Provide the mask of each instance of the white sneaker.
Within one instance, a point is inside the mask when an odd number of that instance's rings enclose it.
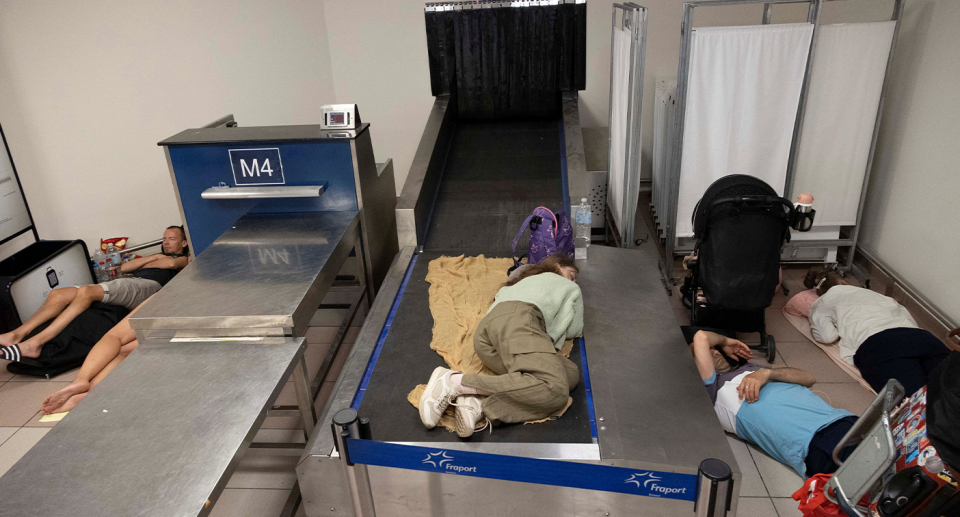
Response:
[[[462,395],[456,398],[455,423],[456,433],[462,438],[470,437],[475,431],[477,423],[483,418],[481,401],[483,397],[476,395]]]
[[[443,367],[437,367],[433,372],[419,401],[419,409],[422,422],[429,429],[435,428],[445,410],[456,397],[462,395],[462,385],[451,382],[451,375],[459,373]]]

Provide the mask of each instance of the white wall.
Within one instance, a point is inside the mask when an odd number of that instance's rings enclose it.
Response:
[[[960,322],[960,277],[956,272],[960,263],[960,112],[960,98],[957,93],[960,82],[960,58],[956,55],[960,44],[960,2],[953,0],[911,0],[907,4],[898,39],[895,58],[885,102],[872,179],[868,194],[861,236],[864,248],[876,255],[916,290],[956,322]]]
[[[162,2],[4,0],[0,5],[0,117],[41,239],[85,239],[92,252],[101,237],[128,236],[133,244],[159,238],[167,225],[180,224],[180,217],[164,155],[157,142],[185,129],[199,126],[232,112],[241,125],[273,125],[319,123],[319,106],[334,99],[323,6],[318,0],[286,0],[280,3],[243,0],[166,1]],[[5,246],[0,255],[10,254],[9,246]]]
[[[330,49],[334,86],[338,103],[358,103],[362,120],[370,123],[375,157],[378,162],[393,158],[398,195],[402,189],[434,99],[431,94],[423,7],[425,2],[421,0],[324,0],[324,6]]]

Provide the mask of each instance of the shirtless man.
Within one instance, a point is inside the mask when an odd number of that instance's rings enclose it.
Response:
[[[121,272],[131,274],[131,277],[120,278],[99,284],[55,289],[46,298],[43,305],[22,325],[10,332],[0,335],[0,358],[16,362],[23,358],[38,358],[43,345],[63,331],[70,322],[97,301],[133,309],[171,280],[188,262],[185,234],[181,226],[170,226],[163,234],[162,253],[131,260],[121,265]],[[42,324],[50,319],[54,320],[43,330],[30,338],[26,337]]]
[[[138,346],[135,334],[129,323],[129,319],[139,307],[137,307],[102,337],[89,352],[74,381],[67,386],[49,396],[42,404],[42,411],[45,415],[70,411],[97,384]]]

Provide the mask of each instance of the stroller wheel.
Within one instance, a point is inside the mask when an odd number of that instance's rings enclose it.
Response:
[[[771,335],[767,335],[766,355],[766,359],[770,364],[774,363],[776,358],[776,346],[774,337]]]

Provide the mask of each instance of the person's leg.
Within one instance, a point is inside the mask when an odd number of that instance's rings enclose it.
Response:
[[[48,295],[39,309],[17,328],[9,332],[0,335],[0,346],[10,346],[18,344],[24,339],[34,330],[45,322],[58,316],[73,300],[78,292],[79,288],[75,287],[66,287],[53,290]]]
[[[811,440],[805,462],[807,470],[806,474],[808,478],[820,473],[834,473],[839,466],[833,461],[833,451],[839,442],[857,420],[855,416],[847,416],[825,427],[817,432]],[[842,462],[855,450],[857,445],[849,445],[842,449],[838,455]]]
[[[49,396],[42,404],[42,411],[46,414],[57,412],[62,412],[61,406],[65,404],[68,399],[74,395],[87,392],[93,385],[92,381],[98,377],[102,379],[101,373],[108,368],[111,370],[119,363],[118,358],[124,345],[124,341],[132,341],[132,331],[126,317],[98,341],[88,354],[74,381],[67,386]]]
[[[868,338],[857,351],[854,357],[854,364],[873,389],[878,392],[883,389],[889,379],[896,379],[903,387],[907,397],[927,384],[927,377],[929,373],[947,353],[946,348],[937,338],[925,330],[912,328],[895,328],[882,331]]]
[[[39,357],[41,348],[46,342],[55,337],[72,321],[81,313],[90,307],[93,302],[104,300],[104,289],[99,285],[77,287],[77,293],[73,299],[54,319],[46,328],[37,334],[19,343],[21,352],[24,357],[35,358]]]
[[[918,336],[920,345],[917,351],[917,358],[923,371],[925,377],[929,378],[930,373],[945,359],[949,356],[950,350],[941,340],[931,333],[925,330],[921,330],[922,336]]]
[[[542,316],[534,306],[516,302],[513,308],[504,308],[512,311],[491,322],[488,333],[508,374],[488,376],[464,375],[461,381],[463,385],[492,393],[483,400],[483,413],[489,420],[511,423],[542,419],[561,409],[566,404],[570,389],[567,377],[572,377],[562,359],[557,353],[552,341],[545,331]]]

